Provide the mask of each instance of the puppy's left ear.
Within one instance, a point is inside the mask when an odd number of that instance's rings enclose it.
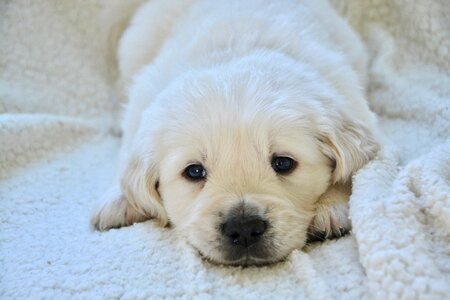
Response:
[[[355,172],[367,163],[367,162],[375,157],[380,147],[373,134],[366,126],[357,121],[350,118],[342,118],[340,121],[326,122],[319,125],[319,133],[318,138],[320,142],[320,147],[325,156],[329,157],[334,166],[334,170],[332,174],[331,183],[334,184],[347,182]],[[334,121],[338,118],[332,118]]]

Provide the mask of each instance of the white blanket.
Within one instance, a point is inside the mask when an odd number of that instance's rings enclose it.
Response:
[[[163,298],[241,298],[270,299],[293,298],[326,299],[396,298],[413,299],[446,299],[450,294],[450,6],[447,0],[332,0],[336,7],[365,39],[371,58],[368,96],[372,109],[379,115],[381,128],[394,144],[355,176],[350,212],[354,229],[350,236],[315,244],[302,251],[295,251],[285,262],[262,268],[239,268],[214,266],[203,261],[168,229],[161,229],[151,221],[103,233],[90,231],[89,220],[94,205],[113,177],[120,140],[110,128],[117,120],[118,105],[102,62],[100,49],[95,44],[97,29],[93,24],[102,1],[2,0],[0,6],[0,224],[0,299],[122,298],[127,299]]]

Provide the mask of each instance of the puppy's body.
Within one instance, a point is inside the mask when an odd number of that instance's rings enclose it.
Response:
[[[104,204],[92,221],[98,229],[122,226],[154,217],[164,225],[170,221],[178,232],[204,255],[213,261],[232,264],[256,264],[277,261],[305,243],[307,231],[332,235],[349,228],[346,203],[351,175],[376,154],[378,147],[375,137],[376,121],[366,104],[363,93],[365,58],[362,46],[349,28],[324,1],[276,1],[250,0],[206,1],[166,1],[152,0],[140,7],[121,38],[118,52],[119,72],[129,98],[123,125],[124,134],[117,182],[105,196]],[[288,173],[277,172],[273,164],[277,157],[289,157],[297,166]],[[186,177],[186,170],[193,165],[203,166],[206,176],[198,181]],[[256,239],[245,233],[248,228],[251,233],[259,232]]]

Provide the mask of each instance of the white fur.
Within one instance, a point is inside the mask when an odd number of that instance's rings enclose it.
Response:
[[[216,262],[227,263],[214,242],[219,213],[224,213],[242,199],[263,210],[270,208],[269,218],[276,247],[269,262],[280,260],[294,249],[304,246],[309,226],[315,232],[325,232],[327,237],[337,233],[340,227],[349,229],[346,200],[352,175],[378,152],[376,121],[366,103],[363,92],[365,59],[363,48],[349,28],[324,1],[265,1],[259,0],[237,1],[150,1],[139,8],[121,37],[118,53],[120,80],[124,85],[128,100],[123,123],[124,133],[118,177],[105,203],[92,220],[98,229],[122,226],[154,216],[163,226],[169,223],[206,257]],[[291,175],[278,176],[271,168],[270,159],[275,154],[289,155],[298,161],[298,167]],[[204,164],[208,174],[206,182],[201,184],[189,182],[181,174],[188,163]]]

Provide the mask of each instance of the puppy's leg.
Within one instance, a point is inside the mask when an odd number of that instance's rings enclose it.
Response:
[[[351,229],[351,223],[348,217],[349,212],[348,201],[351,194],[351,184],[346,185],[335,185],[330,187],[320,198],[317,204],[316,214],[311,223],[309,229],[309,240],[313,241],[316,240],[323,240],[327,238],[339,237],[343,235]]]
[[[138,212],[129,202],[123,194],[118,184],[109,189],[104,195],[100,206],[91,219],[91,223],[94,228],[101,231],[124,226],[130,225],[136,222],[141,222],[149,218]]]

